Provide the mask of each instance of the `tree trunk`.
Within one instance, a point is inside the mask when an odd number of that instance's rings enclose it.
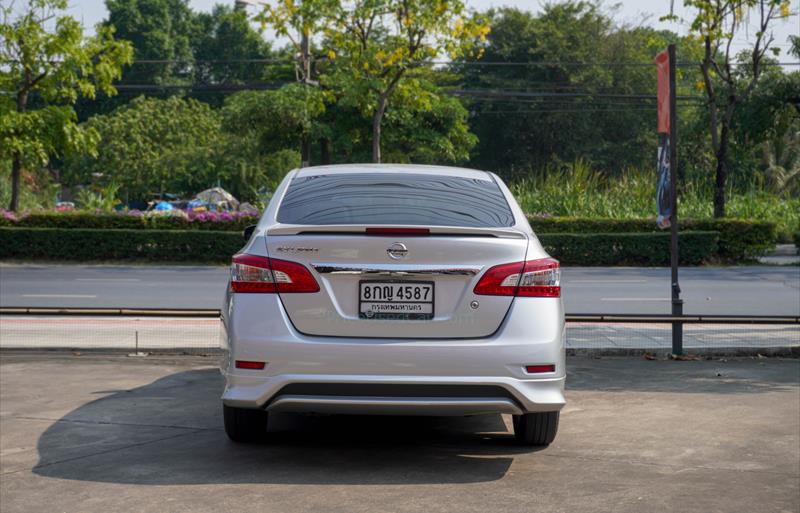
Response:
[[[723,123],[720,134],[719,144],[719,148],[716,154],[716,161],[717,159],[714,194],[714,218],[720,218],[725,217],[726,213],[726,194],[725,189],[728,171],[728,153],[729,131],[727,124]]]
[[[330,152],[330,139],[326,138],[322,138],[319,140],[320,148],[320,159],[322,165],[328,165],[331,163]]]
[[[381,95],[378,100],[378,107],[373,116],[373,136],[372,143],[373,163],[381,163],[381,123],[386,109],[387,95]]]
[[[9,206],[9,210],[13,212],[17,212],[19,207],[19,193],[20,185],[21,163],[21,156],[15,151],[12,156],[11,188],[11,198]]]
[[[9,206],[9,210],[13,212],[17,211],[19,207],[20,183],[22,164],[22,155],[18,152],[13,152],[12,157],[11,188],[11,197]],[[28,94],[27,90],[22,90],[17,95],[17,112],[25,112],[27,105]]]
[[[301,148],[301,167],[307,167],[311,165],[311,145],[309,136],[304,134],[302,137]]]

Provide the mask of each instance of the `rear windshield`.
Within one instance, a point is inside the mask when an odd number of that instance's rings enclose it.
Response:
[[[466,227],[504,227],[514,225],[513,215],[506,200],[498,186],[493,181],[458,177],[418,174],[375,174],[363,173],[308,176],[292,179],[277,214],[278,222],[292,224],[328,225],[339,224],[369,224],[432,225]]]

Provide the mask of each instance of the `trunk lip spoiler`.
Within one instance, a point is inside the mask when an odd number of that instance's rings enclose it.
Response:
[[[477,236],[520,239],[528,238],[525,233],[514,227],[472,227],[440,226],[376,225],[320,225],[286,224],[277,223],[267,229],[267,235],[301,235],[305,234],[324,235],[362,235],[372,237],[411,237],[442,236]],[[431,231],[428,235],[404,234],[366,234],[366,228],[427,228]]]

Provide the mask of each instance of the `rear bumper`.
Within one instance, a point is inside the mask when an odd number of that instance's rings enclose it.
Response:
[[[222,399],[225,405],[246,408],[265,408],[271,411],[327,413],[438,415],[465,415],[483,413],[519,413],[560,410],[564,404],[564,325],[561,299],[541,298],[516,298],[501,327],[492,336],[478,339],[369,339],[307,336],[295,331],[277,296],[236,294],[230,296],[223,318],[223,344],[228,350],[221,366],[227,384]],[[527,374],[524,369],[527,364],[556,364],[555,372],[538,375]],[[233,360],[267,361],[264,370],[234,369]],[[314,392],[299,394],[288,386],[297,384],[314,384]],[[335,392],[349,385],[359,387],[359,394]],[[446,393],[429,394],[437,387],[446,388]],[[486,391],[473,396],[476,387],[483,387]],[[404,387],[414,392],[404,395]],[[464,393],[449,393],[463,389]]]

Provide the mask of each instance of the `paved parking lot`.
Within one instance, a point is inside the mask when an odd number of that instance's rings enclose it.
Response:
[[[551,447],[533,452],[513,445],[508,418],[495,416],[448,419],[361,417],[280,417],[271,444],[241,447],[228,442],[222,430],[218,400],[223,383],[211,360],[194,357],[131,357],[63,354],[0,353],[0,508],[4,512],[31,511],[99,512],[152,511],[334,511],[349,512],[410,511],[600,511],[797,512],[800,508],[800,359],[741,359],[681,362],[618,358],[569,358],[568,405],[563,412],[559,436]]]

